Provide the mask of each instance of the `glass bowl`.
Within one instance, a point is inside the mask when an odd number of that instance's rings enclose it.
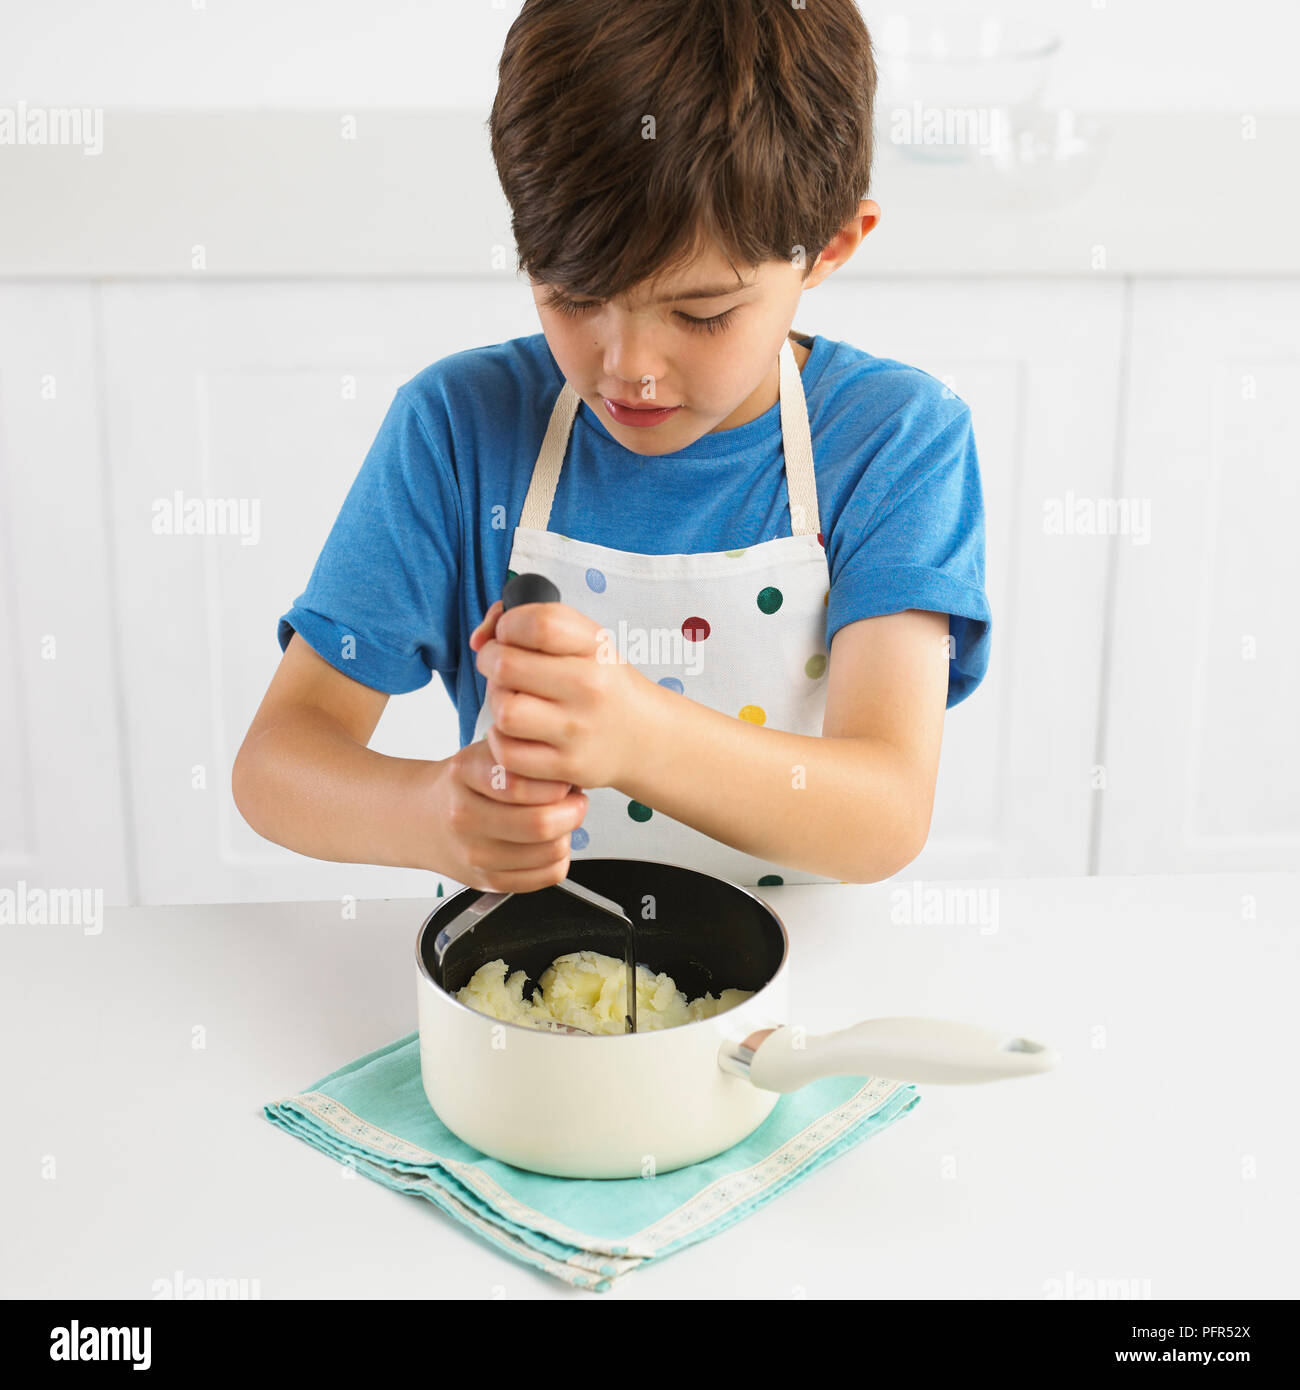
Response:
[[[922,160],[958,163],[1005,147],[1011,131],[1039,102],[1061,41],[1055,32],[1023,18],[958,12],[947,7],[918,5],[906,12],[887,12],[872,22],[873,42],[878,65],[877,120],[878,148]]]

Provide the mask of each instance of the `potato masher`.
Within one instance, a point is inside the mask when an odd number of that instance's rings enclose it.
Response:
[[[598,910],[619,918],[625,925],[625,961],[627,973],[627,1011],[625,1015],[625,1032],[636,1033],[636,935],[633,921],[619,904],[567,877],[556,886]],[[515,893],[486,891],[441,928],[435,940],[434,953],[439,964],[451,943],[474,927]],[[526,573],[511,577],[503,588],[502,601],[505,610],[528,603],[560,601],[560,592],[552,582],[540,574]],[[556,1030],[586,1036],[597,1036],[570,1025],[556,1024]]]

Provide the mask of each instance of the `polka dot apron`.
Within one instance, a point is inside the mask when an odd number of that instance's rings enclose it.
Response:
[[[735,718],[794,733],[821,736],[825,708],[828,658],[825,640],[829,573],[819,522],[810,433],[801,377],[788,338],[780,351],[780,414],[793,535],[726,552],[657,555],[626,552],[569,538],[546,529],[579,398],[567,381],[557,399],[536,462],[519,525],[514,532],[509,571],[542,573],[558,587],[562,600],[608,630],[608,643],[648,677],[671,690]],[[611,788],[591,788],[585,822],[572,833],[572,858],[625,857],[660,861],[696,869],[746,886],[837,881],[745,854]],[[484,738],[492,715],[485,699],[474,730],[474,742]],[[803,771],[793,766],[786,775],[795,780]]]

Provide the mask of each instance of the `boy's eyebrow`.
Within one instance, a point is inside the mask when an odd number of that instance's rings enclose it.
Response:
[[[712,298],[719,297],[753,287],[757,284],[757,280],[748,282],[699,287],[659,297],[650,303],[657,304],[682,300]]]
[[[678,301],[719,297],[755,287],[758,283],[756,279],[749,282],[729,283],[713,286],[702,286],[659,297],[651,301],[651,305]],[[551,284],[547,291],[549,298],[563,297],[563,291]]]

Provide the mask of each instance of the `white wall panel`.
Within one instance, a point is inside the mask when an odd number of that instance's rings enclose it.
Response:
[[[115,538],[108,529],[102,457],[93,291],[87,284],[0,285],[0,680],[0,887],[100,889],[107,905],[128,899],[127,816],[119,740],[118,657],[113,618],[110,555]]]
[[[304,858],[260,839],[239,817],[229,792],[229,767],[280,657],[276,621],[299,593],[398,385],[426,364],[471,343],[493,341],[530,331],[531,300],[517,285],[228,285],[111,285],[103,291],[109,382],[109,429],[123,605],[123,643],[142,897],[147,902],[325,898],[337,894],[434,896],[437,878],[421,871],[331,864]],[[442,758],[459,747],[454,710],[438,678],[422,690],[390,701],[372,744],[381,751],[408,757]],[[151,526],[153,503],[178,491],[186,498],[233,498],[260,504],[260,535],[255,545],[231,535],[155,535]],[[343,377],[355,378],[356,398],[345,398]]]
[[[1087,873],[1107,557],[1106,543],[1045,531],[1044,506],[1071,491],[1084,496],[1109,487],[1121,359],[1123,285],[1101,278],[1096,281],[936,281],[880,284],[831,281],[806,296],[797,326],[850,341],[875,355],[910,362],[945,380],[972,408],[987,515],[987,588],[993,619],[990,669],[980,688],[948,713],[930,843],[905,877]]]
[[[1132,379],[1120,495],[1148,503],[1151,517],[1149,544],[1116,541],[1118,565],[1104,760],[1108,770],[1098,871],[1108,874],[1300,867],[1300,645],[1296,639],[1296,599],[1300,586],[1300,461],[1295,406],[1300,397],[1300,285],[1293,281],[1179,281],[1137,283],[1134,306]]]

